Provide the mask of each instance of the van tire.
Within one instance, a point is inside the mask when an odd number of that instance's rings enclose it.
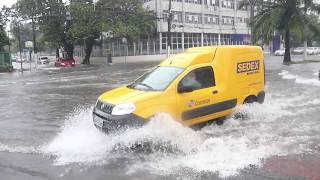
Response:
[[[249,96],[245,99],[243,104],[251,104],[257,102],[258,100],[256,96],[250,95],[252,96]]]
[[[263,104],[265,99],[265,93],[266,92],[262,91],[258,93],[257,100],[258,103]]]
[[[248,96],[244,101],[243,104],[251,104],[257,102],[258,102],[258,98],[256,96],[250,95],[252,96]],[[234,119],[248,119],[248,115],[244,113],[240,112],[236,112],[233,116]]]
[[[217,118],[215,121],[218,126],[219,126],[223,125],[226,118],[227,117],[219,117],[221,118]]]

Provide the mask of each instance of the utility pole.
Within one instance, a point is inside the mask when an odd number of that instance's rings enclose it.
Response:
[[[8,36],[8,43],[9,41],[8,48],[10,49],[8,49],[11,56],[11,46],[10,37],[11,27],[10,30],[7,32]],[[11,58],[10,57],[10,59],[11,59]]]
[[[18,38],[17,36],[18,40],[19,52],[19,56],[21,63],[20,61],[21,69],[21,73],[23,73],[23,64],[22,59],[21,46],[21,42],[20,27],[20,21],[18,21],[18,26],[17,24],[18,32]]]
[[[38,60],[36,59],[38,59],[37,54],[37,48],[36,39],[35,24],[35,15],[37,15],[38,7],[38,1],[36,0],[34,0],[32,11],[32,18],[31,16],[32,22],[32,29],[33,41],[32,39],[33,43],[33,47],[34,59],[36,67],[37,67]],[[31,69],[30,70],[31,72]]]
[[[34,49],[33,47],[34,53],[35,54],[37,54],[36,37],[35,26],[34,17],[33,15],[32,20],[32,29],[33,37],[33,41]]]
[[[172,42],[171,38],[171,34],[172,18],[172,0],[169,0],[168,18],[168,26],[167,41],[167,57],[169,57],[171,53],[171,42]]]

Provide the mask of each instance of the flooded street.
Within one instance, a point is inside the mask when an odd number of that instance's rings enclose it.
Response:
[[[139,129],[132,129],[120,134],[107,135],[97,130],[92,124],[92,109],[99,95],[105,91],[127,84],[149,69],[153,67],[158,63],[130,63],[126,64],[78,66],[74,68],[58,68],[42,66],[38,71],[26,72],[22,75],[18,72],[10,74],[0,74],[0,179],[8,180],[33,179],[146,179],[268,179],[320,179],[320,99],[318,74],[320,63],[299,64],[288,66],[283,66],[281,57],[266,57],[266,75],[267,83],[265,104],[256,104],[240,107],[238,111],[246,113],[249,118],[241,119],[228,118],[223,126],[211,125],[197,131],[180,125],[165,114],[161,114],[153,119],[145,126]],[[150,144],[148,151],[137,151],[131,147],[137,144]]]

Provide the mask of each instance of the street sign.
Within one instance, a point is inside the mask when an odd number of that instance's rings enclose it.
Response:
[[[123,37],[125,38],[122,38],[122,42],[123,44],[127,44],[127,38]]]
[[[33,42],[31,41],[26,41],[25,43],[25,47],[28,48],[33,48]]]
[[[102,33],[104,37],[109,38],[113,38],[113,32],[111,31],[107,31],[109,32],[104,32]]]

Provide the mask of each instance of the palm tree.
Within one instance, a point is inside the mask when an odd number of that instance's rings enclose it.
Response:
[[[255,9],[258,9],[262,4],[264,0],[242,0],[241,2],[240,0],[239,7],[237,8],[241,9],[245,8],[248,9],[249,14],[249,18],[250,22],[252,22],[254,17],[255,11]],[[253,28],[251,25],[250,27],[251,32],[253,32]]]
[[[316,31],[316,28],[312,25],[315,25],[309,19],[310,14],[320,12],[319,5],[315,4],[312,0],[265,0],[261,2],[262,4],[261,8],[253,18],[251,22],[253,30],[253,40],[260,40],[261,38],[267,41],[271,39],[276,30],[284,36],[285,46],[285,54],[283,62],[286,64],[291,62],[290,47],[290,39],[292,30],[297,28],[306,27],[310,27],[309,29]]]

